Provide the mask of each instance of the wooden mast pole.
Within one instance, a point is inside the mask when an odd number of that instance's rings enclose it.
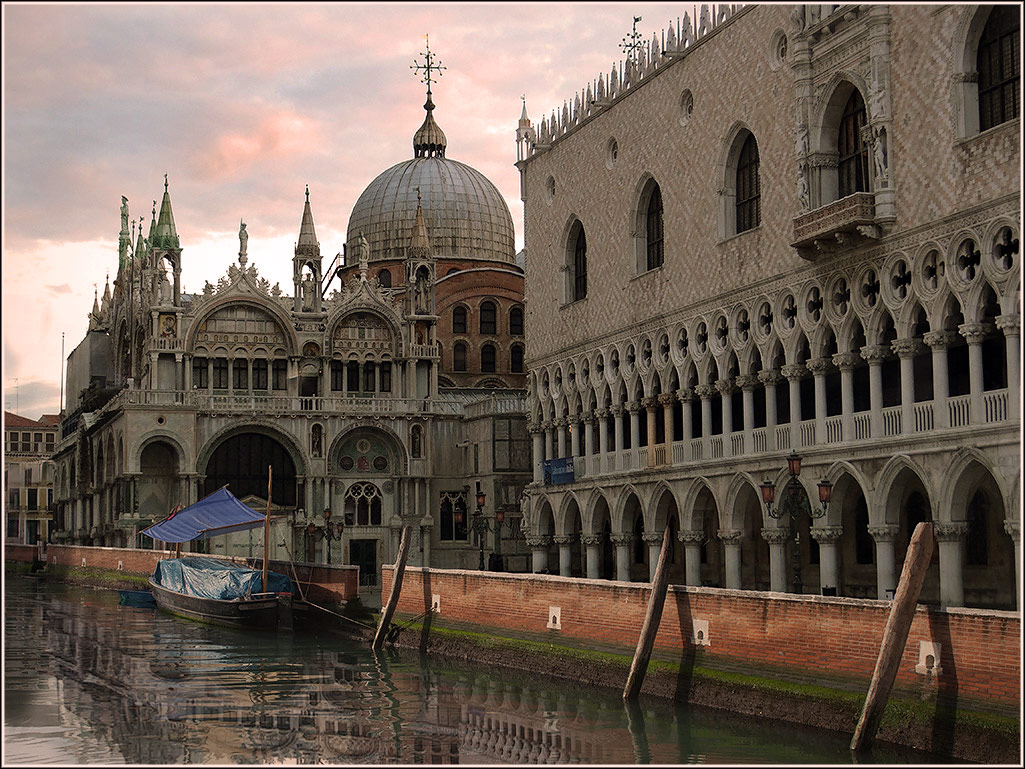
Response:
[[[661,619],[669,581],[671,534],[670,524],[667,522],[654,575],[647,609],[626,685],[623,694],[625,700],[635,699],[639,695]]]
[[[272,489],[272,466],[268,466],[268,491],[267,510],[265,518],[264,535],[264,546],[262,576],[262,589],[264,593],[268,592],[268,551],[270,520],[271,499]]]

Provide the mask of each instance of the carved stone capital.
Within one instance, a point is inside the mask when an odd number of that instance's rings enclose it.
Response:
[[[526,543],[529,548],[533,550],[546,549],[551,545],[553,538],[548,535],[527,535],[525,538]]]
[[[541,434],[543,430],[540,424],[536,422],[530,422],[527,426],[528,433],[532,434]]]
[[[842,526],[836,525],[828,525],[820,527],[813,527],[809,530],[811,535],[819,544],[834,544],[838,541],[842,534],[843,530]]]
[[[1005,314],[997,316],[995,320],[997,328],[1003,331],[1006,336],[1016,336],[1020,335],[1021,317],[1017,312],[1012,314]]]
[[[641,404],[644,409],[649,411],[654,409],[657,404],[656,398],[652,397],[645,397],[641,399]]]
[[[597,420],[602,420],[606,419],[611,415],[611,411],[607,408],[602,408],[595,410],[594,415]]]
[[[861,348],[861,354],[864,359],[870,363],[880,363],[890,357],[891,351],[889,347],[885,345],[868,345]]]
[[[760,370],[757,375],[759,380],[766,386],[770,386],[778,384],[783,378],[782,374],[778,371],[773,369]]]
[[[716,534],[719,539],[726,544],[732,544],[739,545],[744,533],[742,529],[718,529]]]
[[[735,388],[735,384],[732,378],[725,378],[716,380],[715,387],[723,396],[727,396],[733,392]]]
[[[576,538],[574,535],[559,535],[553,537],[553,542],[561,547],[567,547],[571,545]]]
[[[977,344],[981,344],[986,335],[991,331],[992,327],[989,323],[967,323],[959,326],[958,329],[960,333],[970,345]]]
[[[602,534],[586,534],[581,536],[581,543],[587,547],[596,547],[600,545],[602,541]]]
[[[841,371],[848,371],[852,370],[861,362],[862,358],[858,353],[848,352],[843,353],[837,353],[832,356],[832,363]]]
[[[688,403],[696,399],[697,397],[692,388],[681,388],[675,393],[678,400],[682,403]]]
[[[1004,531],[1011,537],[1013,541],[1018,542],[1020,541],[1020,522],[1015,520],[1005,519],[1004,522]]]
[[[967,522],[961,521],[959,522],[937,522],[933,524],[934,534],[937,541],[942,542],[956,542],[961,540],[967,532],[969,527]]]
[[[630,414],[634,414],[640,411],[641,406],[640,402],[636,401],[629,401],[624,405]]]
[[[666,392],[658,395],[658,403],[664,407],[671,406],[675,401],[675,395],[671,392]]]
[[[565,418],[561,418],[553,420],[553,424],[556,429],[564,429],[568,424],[568,420]]]
[[[756,388],[760,381],[758,375],[742,375],[735,377],[734,384],[743,391],[752,391]]]
[[[958,335],[956,332],[943,330],[926,332],[923,336],[924,343],[934,350],[938,349],[942,350],[947,348],[956,340]]]
[[[876,542],[892,542],[896,537],[899,532],[899,525],[886,524],[888,525],[868,526],[867,530]]]
[[[541,423],[541,428],[546,431],[552,430],[554,427],[554,420],[546,420]]]
[[[704,384],[699,384],[694,389],[698,397],[703,400],[710,398],[716,391],[715,386]]]
[[[829,358],[822,357],[811,359],[806,362],[806,366],[814,375],[819,376],[824,375],[830,368],[832,364]]]
[[[699,530],[680,530],[677,535],[678,540],[686,545],[701,545],[705,540],[705,535],[703,531]]]
[[[633,537],[631,534],[625,533],[614,533],[610,535],[610,540],[612,544],[618,547],[625,547],[631,544]]]
[[[767,543],[779,545],[784,543],[792,537],[788,529],[770,528],[763,528],[761,531],[761,536]]]
[[[904,338],[895,340],[891,344],[891,350],[900,358],[910,358],[921,353],[924,349],[923,343],[915,338]]]
[[[659,532],[646,532],[641,535],[642,541],[649,545],[661,544],[663,538],[663,534]]]
[[[617,419],[621,417],[626,410],[622,405],[617,405],[609,409],[610,413]]]
[[[808,368],[803,364],[787,364],[781,367],[781,374],[788,380],[798,380],[802,378],[806,375]]]

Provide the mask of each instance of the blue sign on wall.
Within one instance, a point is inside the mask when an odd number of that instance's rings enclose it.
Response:
[[[549,460],[542,461],[543,482],[547,485],[556,485],[569,484],[574,482],[574,457],[566,457]]]

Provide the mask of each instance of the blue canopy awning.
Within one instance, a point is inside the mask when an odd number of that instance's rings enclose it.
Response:
[[[242,503],[224,487],[188,507],[171,514],[167,518],[140,532],[158,541],[173,543],[180,543],[264,526],[265,517]]]

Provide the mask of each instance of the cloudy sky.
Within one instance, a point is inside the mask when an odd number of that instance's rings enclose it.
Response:
[[[529,115],[537,121],[622,58],[621,41],[630,33],[633,15],[647,41],[692,8],[692,4],[430,4],[208,4],[3,4],[3,383],[5,408],[32,418],[59,410],[62,331],[67,355],[83,339],[94,295],[116,271],[121,195],[128,197],[131,218],[148,222],[168,173],[174,215],[183,250],[183,286],[191,293],[216,280],[237,257],[239,219],[247,222],[249,259],[264,277],[290,291],[292,253],[308,183],[318,236],[326,260],[341,249],[349,215],[361,191],[383,170],[412,156],[411,138],[423,119],[424,87],[409,65],[424,51],[424,34],[445,70],[434,87],[435,117],[448,136],[448,155],[486,174],[506,197],[522,247],[522,221],[513,137],[524,94]]]

